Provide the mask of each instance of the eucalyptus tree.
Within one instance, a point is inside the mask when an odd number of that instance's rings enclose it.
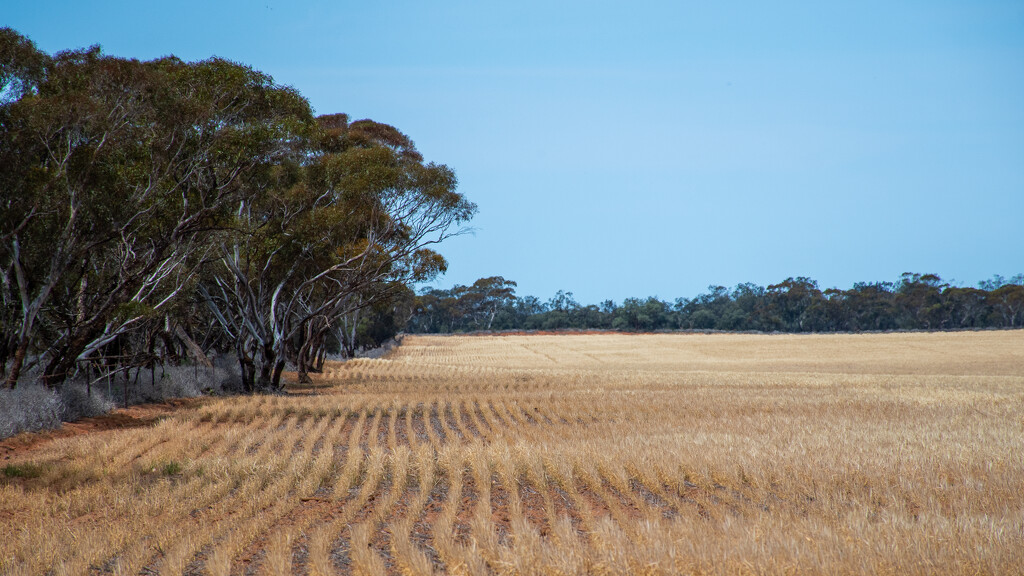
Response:
[[[943,291],[949,287],[937,274],[923,274],[907,272],[901,275],[901,279],[897,286],[895,294],[895,303],[898,308],[898,316],[899,328],[906,329],[935,329],[941,327],[941,322],[944,311],[943,300]]]
[[[490,330],[498,313],[503,307],[510,306],[515,299],[515,289],[517,282],[498,276],[478,279],[470,286],[464,299],[468,299],[476,325],[481,326],[486,330]]]
[[[4,56],[3,97],[0,106],[0,241],[0,268],[3,272],[5,316],[16,336],[8,386],[14,386],[30,348],[35,343],[38,360],[45,362],[44,378],[51,386],[62,382],[77,363],[130,330],[146,318],[161,314],[193,282],[214,238],[232,223],[233,214],[281,158],[290,155],[313,124],[309,103],[292,89],[275,84],[272,78],[245,66],[217,58],[189,64],[171,56],[148,62],[105,56],[98,47],[46,55],[8,28],[0,36],[0,55]]]
[[[456,191],[456,175],[446,166],[425,162],[409,138],[391,126],[367,120],[349,122],[347,115],[320,116],[317,133],[309,140],[304,154],[278,164],[252,199],[236,212],[234,227],[240,232],[221,244],[219,265],[200,288],[221,328],[234,345],[242,371],[245,390],[280,389],[282,372],[288,359],[299,364],[300,377],[338,319],[393,295],[410,283],[426,280],[445,270],[446,262],[431,246],[465,230],[461,226],[475,213],[475,206]]]
[[[1016,328],[1024,325],[1024,276],[1018,275],[1014,280],[990,291],[988,297],[992,308],[998,319],[993,324],[1000,323],[1003,327]]]
[[[39,50],[32,41],[9,28],[0,28],[0,134],[3,138],[0,142],[0,250],[0,374],[6,375],[8,362],[12,354],[16,357],[9,385],[13,386],[17,379],[36,317],[51,287],[28,287],[24,272],[22,237],[31,232],[29,226],[39,211],[26,189],[33,183],[26,177],[30,174],[30,156],[20,151],[13,140],[16,135],[12,130],[11,105],[23,98],[36,94],[51,59],[47,54]],[[22,139],[21,145],[29,144]],[[28,250],[35,248],[30,243]]]

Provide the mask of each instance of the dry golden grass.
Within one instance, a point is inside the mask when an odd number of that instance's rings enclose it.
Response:
[[[307,395],[219,399],[176,414],[155,426],[59,439],[5,462],[31,477],[0,477],[0,574],[635,574],[890,574],[1020,574],[1024,566],[1024,331],[971,333],[807,336],[709,335],[590,335],[409,338],[390,358],[333,364]]]

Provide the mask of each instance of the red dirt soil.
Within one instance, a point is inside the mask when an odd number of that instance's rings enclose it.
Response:
[[[0,460],[7,460],[12,457],[31,450],[57,439],[73,437],[103,431],[149,426],[179,411],[197,407],[204,402],[205,398],[185,398],[169,400],[163,403],[143,404],[116,409],[107,414],[95,417],[82,419],[75,422],[65,422],[59,429],[22,433],[0,441]]]

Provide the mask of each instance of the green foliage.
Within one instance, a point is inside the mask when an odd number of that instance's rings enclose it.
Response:
[[[302,375],[330,339],[351,354],[360,342],[380,340],[385,333],[394,334],[395,318],[408,316],[384,313],[376,306],[390,303],[408,284],[430,280],[445,270],[448,263],[431,246],[460,230],[459,225],[470,218],[477,208],[456,191],[457,181],[449,167],[424,162],[411,140],[392,126],[367,120],[350,122],[345,114],[319,117],[300,157],[274,165],[257,194],[235,216],[232,228],[241,232],[220,245],[220,263],[200,286],[204,299],[243,366],[243,386],[248,390],[279,386],[285,358],[294,362]]]
[[[80,356],[88,355],[137,326],[168,311],[192,282],[209,249],[229,234],[237,208],[259,194],[278,166],[301,156],[316,127],[309,103],[293,89],[276,85],[270,76],[236,63],[216,58],[189,64],[173,57],[144,61],[107,56],[97,47],[45,55],[17,33],[0,29],[0,71],[3,93],[0,105],[0,173],[0,270],[19,281],[2,283],[4,339],[47,357],[46,378],[52,384],[62,381]]]
[[[0,104],[20,98],[35,91],[48,63],[49,57],[45,54],[39,51],[33,42],[10,28],[0,28]]]
[[[519,299],[512,292],[488,307],[482,291],[494,283],[495,278],[480,279],[471,287],[457,286],[449,290],[426,289],[416,297],[415,312],[406,329],[411,332],[456,332],[490,329],[480,318],[493,315],[491,328],[501,330],[615,329],[624,331],[703,330],[805,332],[956,329],[996,327],[1015,328],[1024,326],[1024,274],[1007,280],[1001,277],[980,283],[978,288],[950,286],[934,274],[904,274],[898,283],[859,283],[847,290],[832,288],[822,291],[814,280],[805,277],[789,278],[777,284],[763,287],[748,283],[737,285],[732,291],[722,286],[709,286],[708,291],[692,299],[678,298],[673,305],[655,298],[628,298],[620,305],[607,300],[601,306],[583,305],[575,301],[571,292],[560,291],[545,304],[530,296]]]
[[[153,306],[143,302],[134,301],[130,301],[117,305],[112,312],[111,316],[114,321],[124,321],[135,318],[151,318],[157,316],[158,312]]]
[[[43,466],[29,462],[17,464],[10,464],[6,465],[0,470],[6,478],[15,478],[28,479],[40,477],[43,472]]]
[[[183,467],[181,463],[177,461],[171,460],[164,463],[159,467],[160,474],[167,476],[171,476],[176,475],[182,473]]]
[[[434,245],[462,230],[477,208],[458,192],[454,170],[425,160],[409,137],[391,125],[336,114],[314,119],[309,103],[293,88],[277,85],[269,75],[220,57],[189,63],[172,56],[146,61],[108,56],[97,46],[48,55],[15,31],[0,28],[0,250],[0,370],[14,357],[7,383],[14,387],[26,358],[44,366],[44,382],[54,387],[85,366],[124,375],[124,402],[129,402],[128,377],[146,367],[155,381],[154,366],[169,356],[178,360],[183,349],[202,363],[210,346],[237,355],[242,389],[278,388],[286,360],[305,369],[323,353],[329,333],[350,350],[360,342],[378,342],[405,324],[412,297],[408,284],[432,280],[448,266]],[[206,331],[204,351],[184,327]]]

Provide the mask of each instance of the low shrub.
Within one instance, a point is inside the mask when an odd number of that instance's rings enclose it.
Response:
[[[193,397],[201,395],[204,388],[212,388],[206,381],[208,369],[197,369],[193,366],[185,365],[169,365],[158,370],[158,380],[157,384],[162,399],[185,397]]]
[[[231,355],[224,355],[215,357],[213,362],[214,366],[208,381],[210,385],[217,387],[209,392],[216,393],[236,394],[243,392],[241,373],[237,359]]]
[[[228,362],[222,367],[219,363],[213,367],[189,365],[171,365],[159,366],[154,369],[143,368],[130,370],[126,376],[124,372],[114,375],[109,381],[103,377],[94,384],[93,389],[110,390],[109,397],[119,405],[161,402],[174,398],[194,397],[204,394],[219,394],[232,391],[233,381],[241,382],[237,375],[237,367],[233,372]]]
[[[81,374],[64,382],[57,391],[48,389],[40,383],[34,373],[23,379],[15,389],[0,388],[0,438],[6,438],[20,433],[59,428],[62,421],[72,421],[101,415],[124,403],[133,404],[164,401],[171,398],[192,397],[205,393],[216,394],[232,390],[240,381],[237,368],[226,362],[213,367],[196,367],[191,365],[158,367],[155,371],[132,371],[126,382],[124,372],[94,380],[90,388]]]
[[[95,379],[89,387],[81,372],[74,378],[65,381],[57,391],[48,389],[40,383],[38,369],[28,372],[15,389],[0,388],[0,439],[21,433],[58,428],[62,421],[72,421],[101,415],[126,402],[130,405],[153,402],[161,402],[172,398],[193,397],[205,394],[232,394],[242,392],[240,370],[236,359],[231,354],[214,358],[213,366],[167,365],[154,369],[133,369],[127,373],[120,372]]]
[[[0,439],[24,432],[56,428],[60,426],[63,409],[60,397],[54,392],[38,384],[23,384],[12,390],[4,388],[0,390]]]
[[[65,421],[74,421],[83,418],[94,417],[107,413],[115,407],[115,403],[108,399],[95,385],[90,393],[84,382],[65,382],[60,391],[60,398],[62,406],[61,419]]]

